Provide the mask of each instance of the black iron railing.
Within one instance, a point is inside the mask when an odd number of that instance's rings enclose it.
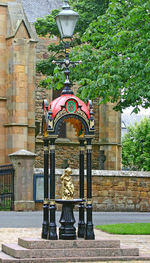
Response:
[[[1,166],[0,167],[0,210],[13,210],[14,208],[14,169],[12,165],[3,165]]]

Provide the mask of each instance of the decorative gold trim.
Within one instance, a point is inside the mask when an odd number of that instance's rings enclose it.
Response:
[[[50,145],[50,150],[55,150],[56,146],[54,145]]]
[[[49,151],[49,147],[48,146],[44,146],[44,152],[45,152]]]
[[[70,114],[72,114],[70,113],[67,113],[67,112],[65,108],[62,108],[64,109],[57,114],[55,119],[54,120],[54,127],[55,127],[57,122],[63,117],[66,116],[66,117]],[[77,113],[72,113],[75,117],[76,116],[80,116],[83,120],[84,118],[85,123],[86,122],[89,128],[89,120],[85,113],[82,111],[81,110],[79,107],[76,112]]]
[[[94,124],[95,124],[94,120],[91,121],[90,119],[90,129],[93,129],[94,128]]]
[[[42,203],[46,204],[44,205],[49,204],[49,199],[44,199],[44,202]]]
[[[80,146],[80,151],[84,151],[85,149],[85,147],[84,146]]]
[[[92,150],[92,145],[87,145],[86,148],[87,146],[87,150]]]
[[[49,204],[51,205],[55,205],[55,200],[50,200]]]
[[[48,125],[50,129],[53,129],[53,120],[48,120]]]
[[[65,109],[65,108],[57,114],[55,119],[54,120],[54,126],[55,126],[59,119],[64,116],[66,115],[67,117],[67,113]]]
[[[87,204],[92,204],[92,200],[91,199],[87,199],[87,203],[86,201]]]
[[[70,49],[69,51],[69,48],[67,48],[65,49],[66,53],[69,53]]]
[[[81,110],[79,107],[76,113],[85,120],[89,127],[89,120],[86,114],[82,111]]]
[[[45,121],[43,123],[43,131],[44,137],[47,137],[48,133],[47,135],[47,125]]]

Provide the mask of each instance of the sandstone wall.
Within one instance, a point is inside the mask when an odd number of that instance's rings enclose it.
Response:
[[[150,212],[150,172],[144,172],[112,171],[108,171],[93,170],[92,180],[93,196],[93,211],[120,211],[141,212]],[[78,170],[73,170],[72,180],[74,184],[75,188],[75,198],[79,198],[79,181]],[[56,169],[56,198],[61,198],[60,193],[60,189],[61,185],[60,180],[60,176],[64,171],[60,169]],[[43,169],[35,169],[35,174],[43,173]],[[36,204],[36,209],[42,209],[42,205]],[[85,180],[85,200],[86,198],[86,178]]]
[[[1,56],[0,75],[0,152],[0,164],[8,163],[9,161],[8,155],[18,150],[23,149],[29,150],[35,152],[35,109],[34,105],[35,99],[35,83],[36,43],[37,41],[35,33],[32,29],[25,15],[20,1],[11,0],[11,1],[4,0],[0,2],[0,20],[1,24],[0,33],[0,52]]]
[[[7,100],[6,95],[7,75],[7,63],[6,44],[6,36],[5,38],[7,31],[7,22],[6,24],[7,11],[6,7],[2,5],[0,5],[0,25],[1,23],[0,30],[0,56],[1,60],[0,67],[0,139],[0,164],[4,164],[5,163],[6,151],[6,134],[5,127],[3,126],[7,119],[7,113],[6,108]]]

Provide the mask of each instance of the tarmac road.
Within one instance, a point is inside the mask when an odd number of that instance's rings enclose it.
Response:
[[[11,211],[13,212],[8,212],[0,211],[0,228],[37,228],[42,226],[43,217],[43,213],[42,211],[32,212],[17,212]],[[98,225],[104,224],[123,223],[132,223],[139,222],[150,223],[150,213],[146,212],[139,212],[141,213],[135,212],[93,212],[93,222],[95,226]],[[57,226],[59,226],[60,212],[56,212],[56,216]],[[76,218],[76,222],[78,222],[78,212],[74,212],[75,218]]]

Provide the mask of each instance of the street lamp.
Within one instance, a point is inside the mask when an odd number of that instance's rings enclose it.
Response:
[[[61,36],[61,39],[66,38],[72,38],[73,34],[74,34],[74,30],[78,19],[78,13],[77,13],[72,10],[71,9],[68,3],[68,0],[64,0],[64,4],[62,8],[63,10],[59,12],[55,19],[56,21],[57,26]]]
[[[74,31],[79,15],[71,9],[68,3],[68,0],[64,0],[64,4],[62,8],[63,10],[59,12],[59,13],[55,18],[57,26],[61,36],[61,39],[65,38],[69,38],[71,39],[73,37]],[[53,61],[52,63],[56,64],[57,65],[64,66],[65,68],[65,72],[64,70],[65,76],[64,88],[61,94],[73,94],[73,92],[70,88],[71,84],[69,79],[69,75],[70,73],[69,68],[70,66],[74,66],[82,62],[80,61],[75,61],[77,62],[71,61],[69,59],[69,48],[70,46],[68,41],[66,41],[64,42],[65,52],[65,59],[62,61]]]

